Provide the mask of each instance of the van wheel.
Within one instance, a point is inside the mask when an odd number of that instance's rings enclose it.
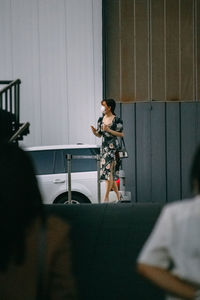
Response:
[[[56,204],[77,204],[86,203],[90,203],[88,199],[84,196],[80,195],[81,194],[72,193],[72,198],[71,203],[69,203],[68,198],[68,194],[61,195],[58,199],[57,198]]]

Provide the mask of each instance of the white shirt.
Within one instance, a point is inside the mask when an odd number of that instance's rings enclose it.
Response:
[[[150,236],[144,246],[138,258],[138,262],[166,269],[170,268],[172,273],[182,279],[200,286],[200,196],[196,196],[195,198],[169,204],[164,207],[158,220]],[[175,300],[182,299],[176,297],[168,296],[167,299]]]

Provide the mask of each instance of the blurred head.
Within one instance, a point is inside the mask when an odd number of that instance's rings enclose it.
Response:
[[[1,144],[0,149],[0,237],[1,241],[0,254],[0,269],[5,269],[11,257],[15,257],[17,263],[22,262],[24,257],[24,243],[26,231],[38,216],[43,216],[43,209],[41,196],[39,190],[31,161],[29,158],[27,153],[13,144]]]
[[[0,150],[0,214],[2,209],[10,208],[11,207],[16,209],[21,215],[24,219],[30,213],[28,209],[32,209],[31,215],[35,210],[35,213],[41,208],[42,202],[39,190],[33,168],[32,163],[27,153],[15,145],[9,143],[1,145]],[[22,210],[19,209],[22,208]]]
[[[110,110],[112,114],[115,115],[115,110],[116,104],[115,100],[111,99],[104,99],[101,101],[101,105],[105,107],[104,114],[109,112]]]
[[[11,113],[5,110],[0,109],[0,142],[4,142],[9,141],[9,140],[13,134],[15,130],[15,126],[16,122],[15,116]]]
[[[190,183],[192,191],[196,194],[199,194],[200,192],[200,146],[198,146],[194,155],[193,160],[191,167],[190,176]]]

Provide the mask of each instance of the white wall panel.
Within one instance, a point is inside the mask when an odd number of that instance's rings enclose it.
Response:
[[[12,62],[13,74],[11,79],[21,78],[22,82],[21,86],[20,115],[20,122],[29,121],[31,125],[30,130],[31,134],[26,137],[26,143],[30,144],[37,145],[42,143],[41,130],[41,124],[40,120],[41,116],[41,101],[45,101],[40,96],[40,74],[39,55],[38,32],[38,8],[36,0],[29,1],[23,0],[12,0],[11,3],[12,16],[11,20],[12,24]]]
[[[92,142],[93,137],[90,135],[88,139],[89,125],[94,122],[94,70],[93,66],[94,62],[93,45],[93,35],[92,0],[86,0],[82,1],[76,0],[72,1],[68,0],[66,5],[67,35],[67,51],[68,73],[68,96],[71,100],[69,103],[69,137],[71,143],[82,142]]]
[[[0,35],[1,39],[0,54],[0,80],[18,78],[22,79],[21,92],[21,121],[31,121],[31,134],[23,140],[26,145],[42,145],[72,143],[80,142],[87,143],[93,143],[97,141],[90,131],[90,124],[95,124],[99,113],[99,105],[102,95],[102,57],[101,46],[102,42],[101,29],[101,0],[16,0],[0,0]]]
[[[65,37],[65,6],[63,0],[58,1],[56,0],[44,0],[39,2],[39,34],[40,56],[40,71],[41,75],[40,79],[41,85],[41,100],[42,98],[41,107],[42,115],[41,119],[42,129],[42,138],[43,144],[58,144],[67,143],[68,139],[66,130],[67,108],[66,85],[66,60]]]
[[[1,0],[0,15],[0,80],[9,80],[12,76],[12,37],[11,16],[11,1],[9,0]]]
[[[102,14],[100,13],[102,10],[102,5],[101,1],[93,0],[93,15],[92,13],[93,21],[93,27],[92,25],[93,33],[93,62],[94,84],[94,93],[93,97],[94,101],[94,114],[95,118],[94,123],[94,125],[96,129],[96,124],[99,117],[101,115],[100,110],[100,103],[102,99],[102,89],[103,91],[102,84],[102,37],[102,26],[100,26],[102,23]],[[95,143],[100,144],[101,142],[100,138],[95,138]]]

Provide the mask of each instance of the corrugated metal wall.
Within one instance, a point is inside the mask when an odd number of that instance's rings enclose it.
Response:
[[[111,97],[116,99],[121,102],[144,101],[156,100],[165,101],[187,101],[200,100],[200,0],[103,0],[104,48],[104,96]]]

